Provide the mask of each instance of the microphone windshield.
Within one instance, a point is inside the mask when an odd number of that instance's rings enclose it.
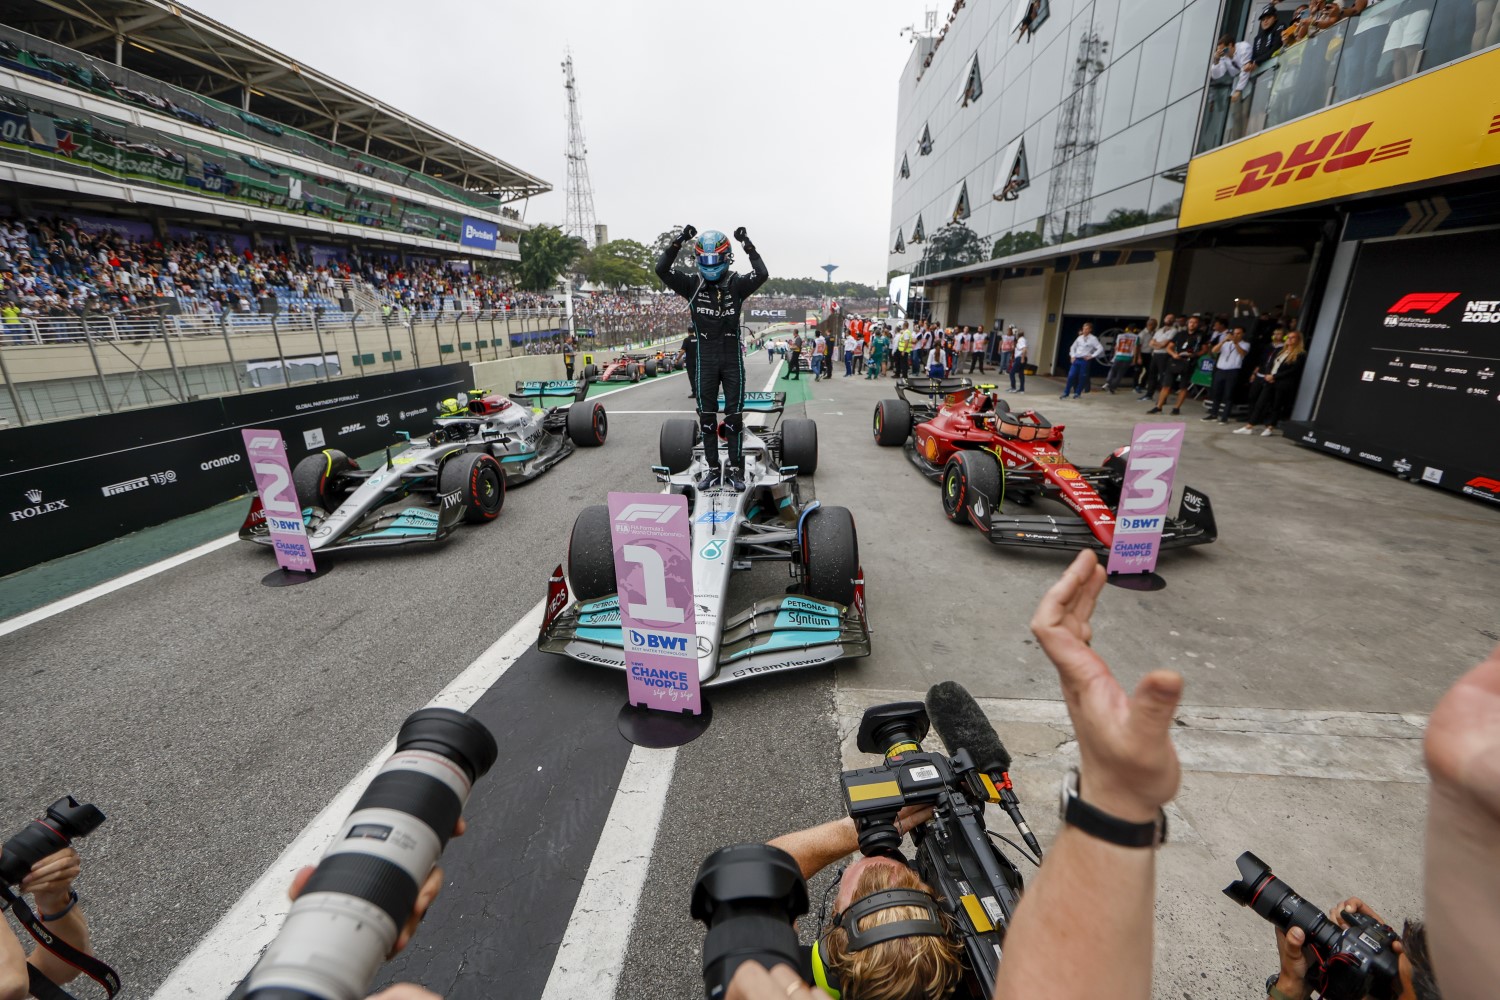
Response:
[[[979,770],[988,773],[1008,772],[1011,762],[1011,756],[972,695],[961,685],[953,681],[945,681],[930,687],[925,700],[930,719],[951,756],[961,749],[968,750]]]

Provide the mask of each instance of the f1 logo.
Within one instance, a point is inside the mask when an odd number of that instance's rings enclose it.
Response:
[[[1478,477],[1469,481],[1466,486],[1485,489],[1500,496],[1500,480],[1487,477]]]
[[[1164,442],[1172,441],[1181,433],[1182,428],[1156,428],[1143,432],[1137,443],[1142,444],[1159,441]]]
[[[249,446],[249,450],[253,451],[268,450],[274,450],[280,442],[279,438],[275,436],[258,436],[251,439]]]
[[[1445,293],[1412,293],[1405,295],[1387,310],[1391,314],[1404,314],[1420,310],[1429,315],[1435,315],[1459,296],[1459,292]]]
[[[678,508],[673,506],[653,504],[631,503],[620,513],[616,520],[621,523],[630,523],[638,521],[645,521],[665,524],[669,522]]]

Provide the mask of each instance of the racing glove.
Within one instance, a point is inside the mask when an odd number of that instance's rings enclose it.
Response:
[[[747,254],[751,254],[755,253],[755,247],[748,237],[745,226],[741,226],[736,229],[733,234],[736,240],[740,242]]]
[[[673,242],[673,246],[680,248],[686,242],[696,236],[698,231],[695,226],[690,224],[685,226]]]

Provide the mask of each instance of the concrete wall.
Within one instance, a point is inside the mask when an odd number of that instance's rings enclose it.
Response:
[[[1156,305],[1156,283],[1158,264],[1155,260],[1148,262],[1075,271],[1069,275],[1063,310],[1066,315],[1152,315]]]
[[[501,393],[512,391],[514,381],[563,379],[566,374],[560,354],[525,355],[472,364],[476,387],[489,388]]]

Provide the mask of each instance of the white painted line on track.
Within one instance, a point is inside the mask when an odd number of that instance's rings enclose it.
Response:
[[[675,767],[676,749],[655,750],[638,747],[633,748],[543,992],[541,1000],[575,1000],[582,997],[603,1000],[613,997],[624,962],[636,914]]]
[[[0,637],[7,635],[103,596],[149,578],[230,545],[238,540],[237,533],[222,537],[44,606],[0,622]],[[621,391],[650,384],[644,380],[602,392],[586,398],[595,399]],[[674,372],[656,378],[666,378],[683,372]]]
[[[315,865],[377,771],[395,750],[394,737],[316,816],[175,969],[153,995],[153,1000],[176,1000],[187,997],[220,999],[229,995],[251,969],[280,928],[291,905],[286,893],[293,874],[301,867]],[[434,698],[430,704],[467,711],[510,667],[530,646],[540,627],[545,601],[540,601]]]
[[[0,637],[4,636],[141,581],[228,546],[238,541],[238,534],[231,534],[214,540],[179,554],[144,567],[0,623]]]
[[[671,414],[683,415],[681,414],[695,414],[696,410],[611,410],[609,415],[622,415]]]

